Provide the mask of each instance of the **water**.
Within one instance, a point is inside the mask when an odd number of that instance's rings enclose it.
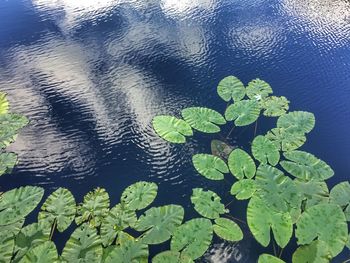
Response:
[[[210,182],[195,173],[190,161],[192,153],[209,152],[210,137],[198,134],[184,146],[170,145],[157,137],[150,126],[151,117],[163,113],[178,115],[182,108],[194,105],[212,107],[223,112],[226,105],[216,96],[216,84],[226,75],[236,75],[246,83],[253,78],[260,77],[271,84],[276,95],[285,95],[291,102],[291,110],[306,110],[316,113],[316,127],[308,137],[308,142],[303,148],[328,162],[336,172],[336,176],[329,180],[330,185],[349,179],[350,163],[349,151],[350,89],[350,2],[337,0],[281,0],[237,0],[233,1],[197,0],[165,0],[161,1],[111,0],[31,0],[1,0],[0,5],[0,88],[8,93],[13,110],[24,114],[31,119],[31,124],[25,128],[11,149],[19,154],[20,162],[13,174],[0,177],[1,191],[24,185],[40,185],[46,189],[46,195],[58,187],[69,187],[79,203],[85,193],[98,186],[106,188],[110,194],[113,205],[117,203],[122,190],[130,184],[139,180],[157,181],[160,191],[155,205],[177,203],[186,206],[186,218],[197,216],[189,201],[192,187],[203,187],[217,191],[227,203],[232,200],[228,192],[233,179],[228,176],[227,183]],[[215,241],[211,249],[212,255],[207,254],[201,262],[254,262],[263,249],[249,235],[237,245]],[[253,135],[253,130],[235,131],[233,140],[237,146],[247,148]],[[233,202],[229,207],[234,217],[245,218],[245,203]],[[274,120],[259,123],[258,132],[262,133],[274,125]],[[70,234],[58,235],[60,249]],[[292,243],[283,254],[288,259],[295,247]],[[339,262],[350,255],[346,250],[333,262]],[[158,248],[152,248],[153,255]]]

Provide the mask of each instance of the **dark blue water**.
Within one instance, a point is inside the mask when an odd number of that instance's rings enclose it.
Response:
[[[350,163],[350,2],[343,0],[270,0],[237,0],[233,1],[193,0],[134,1],[130,0],[31,0],[0,0],[0,89],[8,93],[13,110],[24,114],[30,118],[31,124],[25,128],[11,149],[19,154],[20,162],[13,174],[0,177],[0,186],[3,191],[23,185],[39,185],[45,187],[47,195],[59,186],[70,188],[79,202],[86,192],[98,186],[107,188],[113,204],[117,203],[122,190],[130,184],[139,180],[147,180],[159,183],[159,194],[155,204],[179,203],[186,207],[187,219],[196,216],[190,204],[189,198],[193,187],[203,187],[217,191],[227,203],[232,200],[228,192],[234,179],[228,176],[226,183],[210,182],[195,173],[190,161],[192,153],[209,152],[210,136],[196,134],[185,146],[171,145],[158,138],[149,124],[153,116],[163,113],[178,115],[182,108],[193,105],[206,106],[223,111],[226,105],[216,96],[216,84],[226,75],[235,75],[246,82],[258,76],[271,84],[276,95],[285,95],[291,102],[291,110],[306,110],[316,114],[316,127],[308,137],[308,142],[303,148],[328,162],[337,174],[329,181],[330,185],[349,179]],[[254,262],[263,249],[248,234],[243,241],[235,245],[216,240],[209,253],[200,262]],[[247,148],[253,136],[253,129],[234,131],[232,140],[240,147]],[[245,219],[245,203],[233,202],[229,207],[233,216]],[[259,122],[258,133],[262,133],[276,124],[274,120]],[[290,258],[295,246],[294,240],[284,253],[284,258]],[[60,248],[70,234],[56,237]],[[333,261],[338,262],[350,256],[348,250]],[[158,248],[152,248],[153,255]]]

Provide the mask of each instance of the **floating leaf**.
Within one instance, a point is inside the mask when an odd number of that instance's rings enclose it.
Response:
[[[242,100],[227,107],[226,111],[225,112],[225,117],[227,121],[233,121],[234,119],[234,124],[237,126],[245,126],[250,124],[256,121],[258,118],[260,114],[260,107],[258,102],[254,100]]]
[[[189,124],[183,120],[172,116],[160,115],[162,116],[157,116],[153,118],[152,124],[154,129],[159,136],[167,141],[174,143],[185,143],[186,141],[186,137],[184,136],[192,136],[193,132]]]
[[[245,88],[243,83],[237,78],[233,76],[227,76],[219,82],[217,89],[218,94],[223,100],[227,102],[233,99],[235,102],[243,99],[245,95]]]
[[[269,246],[270,240],[270,229],[272,229],[273,234],[276,241],[279,246],[283,248],[287,245],[292,235],[293,230],[293,226],[291,217],[288,212],[282,213],[271,211],[264,201],[257,196],[253,196],[250,200],[248,205],[247,212],[247,219],[248,225],[251,231],[255,238],[259,243],[265,247]]]
[[[158,244],[164,242],[169,239],[174,232],[176,228],[181,224],[184,216],[184,210],[182,206],[176,205],[168,205],[160,207],[153,207],[146,211],[145,214],[140,217],[135,226],[136,231],[146,231],[142,237],[142,241],[147,244]]]
[[[316,238],[321,241],[324,241],[328,246],[333,257],[337,255],[342,251],[344,247],[347,242],[348,236],[348,229],[345,216],[342,210],[338,205],[323,203],[310,207],[302,214],[296,225],[297,227],[295,233],[298,240],[298,244],[301,245],[309,244]]]
[[[0,127],[0,149],[6,148],[8,145],[15,141],[15,140],[17,136],[17,130],[14,130],[10,128],[12,127],[8,127],[4,126],[6,127]]]
[[[345,215],[347,219],[347,221],[350,221],[350,213],[345,209],[349,209],[350,203],[350,183],[347,181],[343,182],[342,182],[333,187],[331,191],[330,192],[330,202],[338,205],[342,207],[345,211]]]
[[[218,156],[219,158],[224,159],[226,160],[234,148],[234,147],[222,141],[218,140],[212,140],[211,143],[211,149],[212,155]]]
[[[153,202],[157,194],[158,188],[156,184],[152,182],[148,182],[140,181],[138,182],[133,184],[127,187],[123,192],[121,196],[121,202],[125,204],[130,210],[140,210],[145,208]]]
[[[325,180],[333,176],[334,172],[330,166],[323,161],[311,154],[303,151],[293,151],[289,152],[285,152],[284,157],[290,161],[281,161],[280,163],[283,168],[290,174],[300,179],[306,180],[310,180],[319,181]]]
[[[226,207],[221,203],[221,199],[215,192],[208,190],[207,191],[201,188],[193,188],[193,193],[191,197],[191,201],[194,205],[194,209],[201,215],[204,217],[211,218],[209,219],[214,219],[219,218],[220,214],[224,214],[228,212],[228,210],[224,208]]]
[[[328,202],[329,200],[329,193],[327,185],[325,182],[309,181],[303,181],[296,178],[294,181],[299,193],[300,193],[302,199],[305,203],[304,207],[306,208],[304,210],[314,205],[324,202]]]
[[[57,228],[59,232],[62,232],[68,228],[71,223],[74,219],[76,211],[76,205],[74,197],[68,189],[64,188],[59,188],[51,194],[46,200],[42,206],[38,216],[38,221],[47,221],[50,225],[57,224]]]
[[[39,245],[31,247],[24,256],[19,262],[22,263],[34,263],[32,262],[40,263],[44,263],[51,262],[53,263],[58,262],[58,255],[57,250],[55,244],[51,241],[47,241]]]
[[[115,239],[118,234],[123,230],[130,226],[130,227],[134,226],[137,220],[136,214],[134,210],[130,210],[126,205],[118,204],[109,211],[107,215],[103,220],[101,226],[101,236],[102,242],[104,246],[110,245]]]
[[[292,262],[295,263],[329,263],[332,258],[332,257],[327,244],[325,242],[318,240],[314,240],[311,244],[302,246],[297,249],[294,253],[292,258]]]
[[[350,250],[350,234],[349,232],[348,240],[346,245],[349,250]]]
[[[213,229],[216,234],[223,239],[227,240],[228,241],[239,241],[243,239],[243,233],[239,226],[233,221],[225,218],[218,218],[216,219],[215,220],[215,225],[213,225]]]
[[[183,224],[177,228],[171,241],[171,250],[176,251],[180,251],[185,254],[193,260],[198,258],[202,256],[210,246],[213,234],[213,229],[210,220],[203,218],[198,218],[187,221]]]
[[[274,92],[273,91],[270,85],[266,82],[258,78],[249,82],[247,87],[246,90],[247,96],[251,99],[258,100],[258,101],[269,96],[269,94],[271,94]]]
[[[313,113],[302,111],[293,111],[295,112],[290,112],[286,114],[279,117],[277,121],[277,127],[286,129],[289,133],[297,133],[301,134],[308,133],[314,128],[315,124],[315,117]]]
[[[185,121],[193,128],[199,131],[206,133],[215,133],[220,131],[220,127],[217,125],[221,125],[226,124],[226,121],[222,115],[216,111],[208,108],[200,107],[189,107],[191,108],[186,108],[182,110],[181,114]]]
[[[209,179],[214,180],[220,180],[224,179],[224,173],[228,173],[229,172],[228,168],[226,164],[223,160],[216,156],[208,154],[197,154],[192,156],[192,161],[195,168],[200,174]]]
[[[7,95],[6,93],[2,92],[0,92],[0,114],[6,114],[8,111],[9,107],[9,103],[6,97]]]
[[[17,221],[21,220],[25,217],[38,205],[42,198],[44,193],[44,189],[40,187],[30,186],[26,186],[11,190],[2,194],[0,200],[0,225],[6,225],[14,223]]]
[[[7,114],[0,114],[0,129],[6,129],[6,128],[10,129],[14,131],[17,131],[25,126],[29,123],[28,119],[24,116],[19,114],[11,113]]]
[[[11,172],[13,167],[16,165],[17,161],[17,155],[14,153],[1,153],[0,156],[0,176],[4,174],[9,173]]]
[[[11,259],[13,255],[14,243],[14,239],[15,238],[11,237],[0,236],[0,245],[1,243],[0,250],[0,262],[3,263],[11,262]]]
[[[230,193],[233,195],[235,195],[237,200],[243,200],[251,198],[254,193],[255,193],[256,189],[256,185],[255,180],[249,179],[243,179],[236,182],[232,185]]]
[[[270,96],[272,97],[268,97],[261,102],[261,104],[264,110],[263,113],[265,116],[272,117],[276,117],[280,116],[284,114],[288,111],[289,107],[289,101],[285,98],[287,97],[281,96],[282,97]]]
[[[284,261],[279,258],[276,257],[268,254],[263,254],[259,256],[258,263],[285,263]]]
[[[99,187],[85,195],[84,202],[77,207],[77,215],[75,218],[75,220],[78,225],[84,222],[88,221],[92,227],[96,227],[100,226],[102,220],[107,214],[109,210],[110,201],[109,196],[105,189]]]
[[[102,254],[103,252],[99,235],[97,235],[96,229],[91,227],[87,224],[83,224],[74,231],[69,239],[66,244],[64,248],[61,256],[64,261],[71,262],[100,262],[102,258]]]
[[[276,144],[280,150],[285,151],[291,151],[296,149],[300,147],[305,143],[306,139],[306,138],[303,134],[295,133],[291,133],[286,130],[287,129],[281,128],[274,128],[268,132],[265,137]]]
[[[255,159],[262,163],[262,164],[266,164],[268,163],[274,166],[278,164],[280,158],[279,149],[276,145],[264,136],[260,135],[256,137],[255,138],[252,143],[252,153]]]
[[[193,263],[193,260],[189,257],[182,253],[175,251],[167,250],[169,251],[165,251],[158,254],[152,259],[152,263]]]
[[[234,149],[229,156],[228,161],[228,165],[231,172],[238,180],[245,178],[243,177],[249,178],[253,178],[255,174],[256,170],[256,167],[254,162],[250,155],[243,150],[239,149]]]

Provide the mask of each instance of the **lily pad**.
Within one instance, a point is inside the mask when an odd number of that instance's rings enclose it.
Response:
[[[292,258],[292,262],[295,263],[329,263],[332,258],[328,245],[324,242],[319,240],[314,240],[311,244],[302,246],[297,249],[294,253]]]
[[[201,188],[193,188],[193,193],[191,197],[191,201],[194,205],[194,209],[201,215],[204,217],[212,219],[216,219],[216,218],[220,217],[220,214],[224,214],[228,212],[229,212],[221,202],[221,199],[215,192],[208,190],[207,191]]]
[[[29,122],[29,121],[25,116],[18,114],[12,113],[10,113],[6,114],[0,114],[0,130],[8,128],[16,132],[20,129],[27,125]]]
[[[236,178],[240,180],[244,178],[244,177],[249,178],[253,178],[255,174],[256,170],[256,167],[254,162],[250,155],[243,150],[239,149],[234,149],[230,154],[228,160],[228,165],[231,172]]]
[[[215,225],[213,225],[213,229],[216,234],[223,239],[227,240],[228,241],[239,241],[243,239],[243,233],[240,227],[234,221],[224,218],[218,218],[216,219],[215,220]]]
[[[7,95],[6,93],[2,92],[0,92],[0,114],[6,114],[8,111],[9,107],[9,103],[6,97]]]
[[[162,115],[161,116],[157,116],[153,118],[152,124],[154,129],[159,136],[167,141],[174,143],[185,143],[186,141],[186,136],[192,136],[193,132],[189,124],[183,120],[172,116]]]
[[[251,198],[257,189],[255,180],[251,179],[243,179],[236,182],[232,185],[230,193],[233,195],[235,195],[236,199],[241,200],[245,200]]]
[[[223,100],[227,102],[233,99],[235,102],[243,99],[245,95],[245,88],[243,83],[237,78],[233,76],[227,76],[219,82],[217,89],[218,94]]]
[[[19,262],[22,263],[34,263],[32,262],[41,263],[53,262],[52,263],[58,262],[58,255],[57,250],[55,244],[51,241],[47,241],[39,245],[31,247],[24,256]]]
[[[258,118],[260,114],[260,107],[258,102],[254,100],[242,100],[228,106],[225,112],[225,117],[227,121],[234,121],[235,126],[245,126],[250,124],[256,121]]]
[[[261,102],[262,108],[264,109],[263,114],[264,115],[270,117],[276,117],[280,116],[284,114],[288,111],[289,107],[289,101],[285,98],[287,97],[281,96],[282,97],[270,96],[272,97],[268,97]]]
[[[7,173],[10,173],[15,165],[17,164],[17,155],[14,153],[1,153],[0,156],[0,176]]]
[[[296,178],[294,181],[299,193],[300,193],[301,197],[304,202],[304,206],[303,210],[307,209],[309,207],[313,206],[317,204],[326,202],[327,204],[329,201],[329,192],[327,184],[324,182],[310,181],[306,181],[300,180]]]
[[[156,197],[158,189],[158,187],[155,183],[151,182],[139,181],[127,187],[123,192],[121,196],[121,202],[125,204],[130,210],[140,210],[145,208],[151,204],[154,200]]]
[[[216,133],[220,131],[220,127],[217,125],[222,125],[226,124],[226,121],[224,117],[218,112],[214,110],[208,108],[200,107],[189,107],[191,108],[186,108],[182,110],[181,114],[185,121],[193,128],[199,131],[206,133]]]
[[[209,247],[211,243],[213,234],[213,228],[210,220],[203,218],[196,218],[186,222],[182,225],[177,228],[171,241],[171,250],[176,251],[180,251],[185,254],[193,260],[198,258],[202,256],[206,251]]]
[[[315,117],[313,113],[302,111],[293,111],[295,112],[290,112],[279,117],[277,121],[277,127],[286,129],[289,133],[296,133],[303,134],[308,133],[314,128],[315,124]]]
[[[347,181],[340,183],[333,187],[331,191],[330,192],[330,202],[338,205],[341,206],[344,211],[347,221],[350,221],[350,214],[347,209],[349,209],[350,203],[350,183]]]
[[[286,151],[291,151],[297,149],[303,145],[306,141],[306,137],[302,134],[296,133],[291,133],[286,130],[287,129],[281,128],[273,128],[272,130],[268,131],[265,137],[274,143],[275,143],[279,150]]]
[[[228,173],[229,171],[227,166],[225,162],[220,158],[216,156],[208,154],[197,154],[192,156],[192,161],[195,168],[198,172],[199,173],[205,177],[212,180],[220,180],[224,179],[224,173]]]
[[[194,261],[189,257],[182,253],[175,251],[167,250],[169,251],[165,251],[158,254],[152,259],[152,263],[193,263]]]
[[[255,138],[252,143],[252,153],[255,159],[257,160],[263,164],[267,164],[268,163],[274,166],[278,164],[280,157],[279,150],[278,146],[265,137],[265,136],[260,135],[256,137]]]
[[[263,254],[259,256],[258,263],[285,263],[285,261],[281,260],[281,259],[271,255],[267,254]]]
[[[258,101],[269,96],[269,95],[273,93],[273,91],[270,85],[266,82],[258,78],[249,82],[247,87],[246,90],[247,96],[251,99],[257,100]]]

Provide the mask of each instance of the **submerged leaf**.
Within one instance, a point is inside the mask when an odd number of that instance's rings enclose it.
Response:
[[[20,263],[34,263],[32,262],[39,263],[44,263],[51,262],[53,263],[58,262],[58,255],[57,250],[55,244],[51,241],[47,241],[37,246],[30,247],[30,248],[24,256],[19,262]]]
[[[228,165],[231,172],[236,178],[240,180],[244,178],[244,177],[249,178],[253,178],[255,174],[256,170],[256,167],[254,162],[250,155],[243,150],[239,149],[234,149],[230,154],[228,160]]]
[[[212,155],[214,155],[222,159],[226,160],[234,148],[234,147],[222,141],[213,139],[211,142],[211,149]]]
[[[239,226],[234,221],[224,218],[218,218],[216,219],[215,220],[215,225],[213,225],[213,229],[216,234],[223,239],[227,240],[228,241],[239,241],[243,239],[243,233]]]
[[[14,153],[0,153],[0,176],[4,174],[10,173],[17,162],[17,155]]]
[[[278,146],[266,138],[265,136],[260,135],[256,137],[255,138],[252,143],[252,153],[255,159],[262,163],[262,164],[266,164],[268,163],[274,166],[278,164],[280,157],[279,150]]]
[[[314,128],[315,124],[315,117],[313,113],[302,111],[293,111],[295,112],[290,112],[278,118],[277,123],[277,127],[286,129],[289,133],[296,133],[303,134],[308,133]]]
[[[236,199],[241,200],[250,199],[255,192],[256,190],[256,184],[255,180],[251,179],[243,179],[236,182],[232,185],[230,193],[236,196]]]
[[[121,196],[121,203],[123,203],[131,210],[140,210],[145,208],[151,204],[154,200],[157,194],[158,188],[158,187],[155,183],[151,182],[139,181],[127,187],[123,192]]]
[[[279,258],[276,257],[268,254],[263,254],[259,256],[258,263],[285,263],[284,261]]]
[[[260,107],[258,102],[254,100],[242,100],[228,106],[225,112],[225,117],[227,121],[233,121],[234,119],[234,124],[237,126],[245,126],[250,124],[256,121],[258,118],[260,114]]]
[[[258,101],[269,96],[269,95],[273,93],[273,91],[270,85],[266,82],[258,78],[249,82],[248,85],[246,89],[247,96],[251,99],[258,100]]]
[[[152,259],[152,263],[193,263],[193,260],[185,254],[175,251],[167,250],[169,251],[165,251],[158,254]]]
[[[294,253],[292,258],[292,262],[295,263],[329,263],[332,258],[328,245],[324,242],[319,240],[314,240],[311,244],[302,246],[297,249]]]
[[[276,117],[280,116],[284,114],[288,111],[289,107],[289,101],[283,96],[280,97],[272,96],[263,100],[261,104],[264,110],[263,113],[266,116],[272,117]]]
[[[224,173],[228,173],[229,172],[228,168],[226,164],[223,160],[216,156],[208,154],[196,154],[192,156],[192,161],[195,168],[200,174],[209,179],[214,180],[220,180],[224,179]]]
[[[206,133],[215,133],[220,131],[220,127],[217,125],[221,125],[226,124],[226,121],[222,115],[218,112],[214,110],[208,108],[200,107],[189,107],[191,108],[186,108],[182,110],[181,114],[185,121],[193,128],[199,131]]]
[[[227,102],[233,99],[235,102],[240,100],[244,98],[245,94],[245,88],[243,83],[237,78],[233,76],[227,76],[219,82],[217,89],[218,94],[223,100]]]
[[[287,129],[281,128],[273,128],[272,130],[268,131],[265,137],[274,143],[275,143],[279,150],[286,151],[291,151],[296,149],[300,147],[305,143],[306,139],[306,138],[303,134],[295,133],[291,133],[286,130]]]
[[[167,141],[174,143],[185,143],[186,141],[186,137],[184,136],[192,136],[193,134],[192,130],[189,124],[183,120],[172,116],[162,115],[161,116],[157,116],[153,118],[152,124],[154,129],[159,136]]]

